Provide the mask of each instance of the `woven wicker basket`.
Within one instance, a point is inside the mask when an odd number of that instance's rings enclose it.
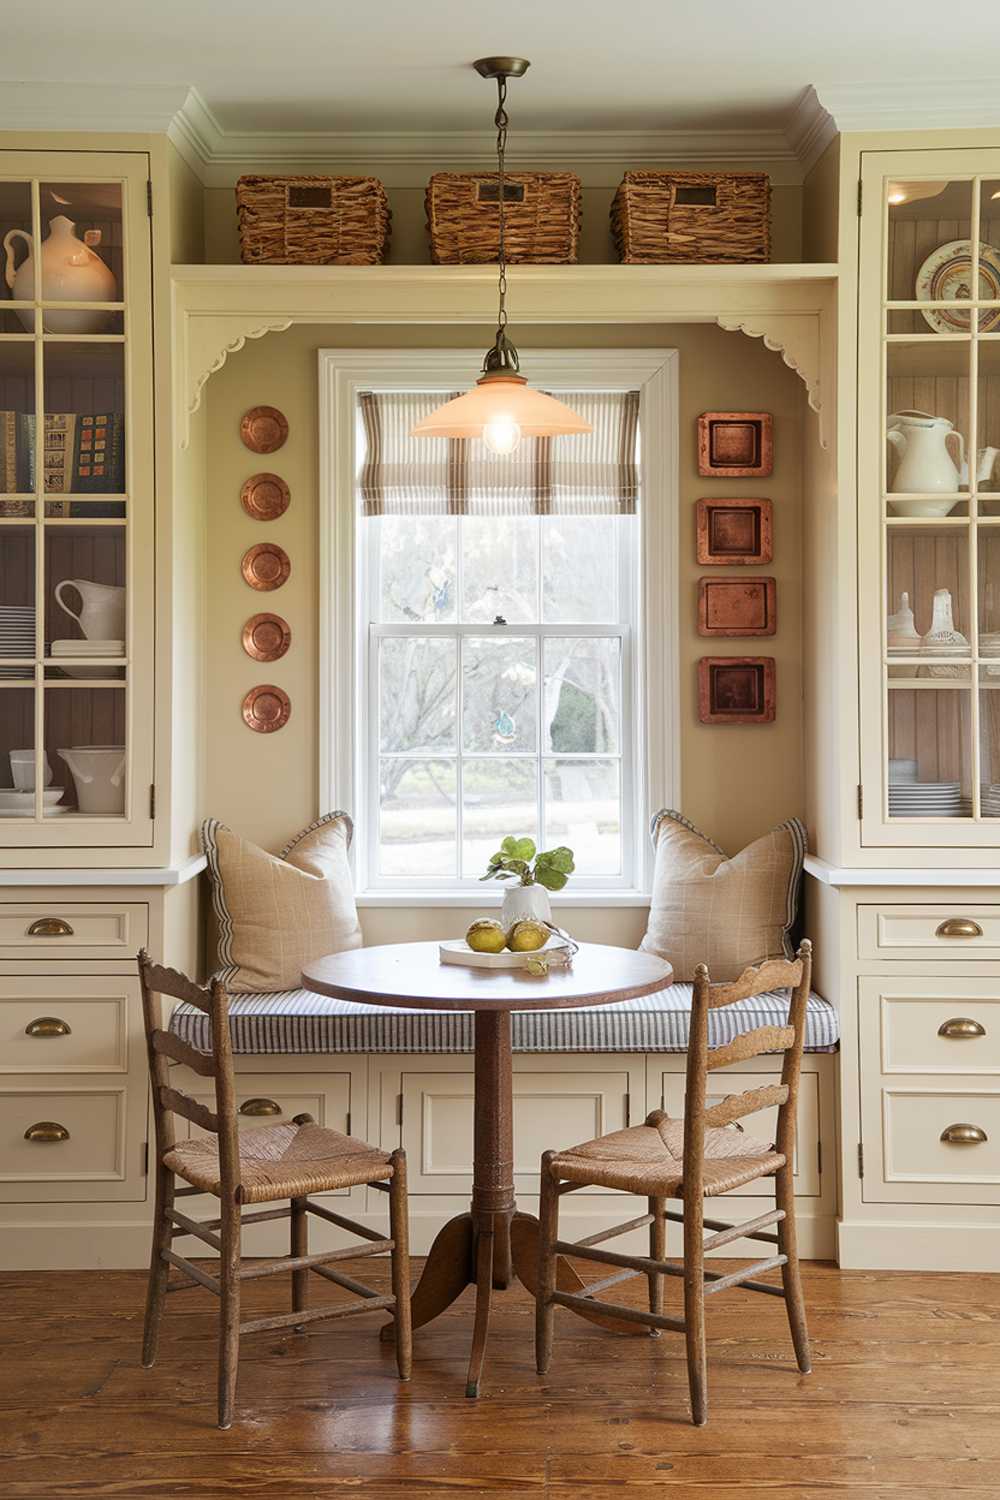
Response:
[[[262,264],[332,264],[369,265],[382,263],[389,240],[391,217],[387,196],[381,181],[372,177],[330,176],[294,176],[280,177],[242,176],[235,187],[242,262]]]
[[[576,261],[581,218],[579,177],[567,172],[511,172],[505,176],[505,249],[508,262],[569,264]],[[436,264],[490,263],[498,260],[499,246],[498,178],[495,172],[476,173],[437,173],[428,182],[425,199],[432,262]]]
[[[767,262],[770,255],[769,180],[766,174],[751,173],[627,171],[611,205],[611,228],[621,262],[659,264],[678,262],[726,263]]]

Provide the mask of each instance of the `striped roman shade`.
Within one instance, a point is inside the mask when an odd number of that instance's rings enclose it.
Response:
[[[465,514],[481,516],[580,515],[630,514],[636,511],[639,480],[638,457],[639,391],[558,392],[558,396],[592,425],[591,433],[551,438],[524,438],[514,454],[502,457],[493,454],[481,440],[412,438],[411,428],[455,392],[361,392],[359,400],[365,442],[358,483],[362,511],[367,516],[390,515]]]

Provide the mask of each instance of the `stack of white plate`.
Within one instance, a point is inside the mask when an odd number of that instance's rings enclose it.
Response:
[[[0,605],[0,657],[23,657],[27,659],[23,668],[19,666],[0,667],[0,676],[6,679],[29,678],[33,676],[32,660],[35,652],[35,610],[33,606],[20,606]]]
[[[35,791],[19,791],[0,788],[0,819],[12,817],[33,817],[35,812]],[[64,788],[54,788],[43,791],[45,816],[58,816],[69,810],[66,806],[58,805],[64,793]]]
[[[114,640],[67,639],[53,641],[50,648],[51,656],[59,659],[60,668],[70,676],[81,679],[105,679],[122,677],[123,671],[122,667],[82,666],[75,663],[74,658],[92,659],[98,657],[122,658],[124,654],[124,641]]]
[[[983,817],[1000,818],[1000,784],[981,784],[981,813]]]
[[[890,781],[888,791],[890,816],[905,818],[938,817],[963,817],[963,802],[960,783],[956,781],[940,782],[894,782]]]

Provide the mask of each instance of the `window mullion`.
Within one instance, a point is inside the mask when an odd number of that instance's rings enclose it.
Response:
[[[464,661],[464,638],[460,632],[456,635],[456,719],[455,726],[456,798],[456,840],[455,879],[461,881],[463,874],[464,826],[464,752],[463,729],[464,710],[463,693]]]

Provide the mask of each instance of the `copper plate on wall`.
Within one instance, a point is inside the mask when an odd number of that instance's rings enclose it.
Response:
[[[257,521],[268,521],[280,517],[287,509],[290,503],[290,489],[279,475],[264,472],[253,475],[243,485],[240,494],[240,502],[247,515]]]
[[[282,447],[288,437],[288,423],[283,413],[276,408],[269,406],[257,406],[247,411],[242,418],[240,426],[240,436],[246,447],[257,453],[271,453]]]
[[[279,730],[288,722],[291,710],[290,697],[280,688],[269,683],[252,688],[244,698],[242,704],[242,717],[247,726],[256,732],[269,733]]]
[[[278,544],[262,543],[253,546],[247,550],[241,561],[241,571],[245,581],[253,588],[262,591],[270,591],[281,587],[287,580],[290,574],[290,561],[285,551]]]
[[[242,645],[246,653],[255,660],[269,662],[279,659],[287,652],[291,639],[290,627],[282,617],[271,613],[258,613],[246,621],[242,633]]]

